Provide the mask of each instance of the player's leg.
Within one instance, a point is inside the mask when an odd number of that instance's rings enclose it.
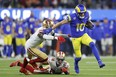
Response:
[[[84,34],[82,37],[82,43],[89,46],[91,48],[92,52],[93,53],[95,57],[98,62],[100,68],[104,67],[106,65],[104,64],[103,64],[100,58],[98,50],[95,45],[93,41],[89,36],[88,34]],[[86,39],[86,40],[85,41],[85,39]]]
[[[36,66],[36,62],[44,63],[45,65],[45,63],[48,64],[47,59],[48,61],[48,56],[47,55],[36,48],[29,48],[28,51],[33,55],[37,57],[38,58],[32,59],[28,62],[35,68],[38,69],[37,64]]]
[[[23,64],[19,60],[18,61],[13,62],[10,64],[10,67],[18,66],[21,67],[20,72],[25,74],[25,75],[29,75],[28,71],[32,72],[33,70],[32,67],[28,65],[26,66],[25,70],[24,68],[22,68],[23,67]],[[29,70],[27,71],[27,70]]]
[[[5,54],[7,54],[8,42],[7,43],[8,39],[7,41],[7,36],[4,36],[4,46],[3,53],[3,57],[4,57],[8,56]]]
[[[16,58],[20,58],[21,56],[21,39],[20,38],[16,38],[16,54],[17,54]]]
[[[48,57],[45,53],[41,51],[36,48],[29,48],[28,51],[32,54],[37,57],[37,58],[30,61],[30,62],[34,63],[32,62],[45,62],[43,63],[47,62],[48,58]]]
[[[21,51],[23,57],[24,57],[28,56],[25,54],[27,54],[25,48],[26,38],[22,38],[21,40],[22,46],[22,50],[24,51]]]
[[[26,71],[26,67],[32,57],[32,54],[28,52],[28,57],[25,57],[23,61],[23,65],[20,70],[20,72],[26,74],[24,75],[28,75],[28,73]]]
[[[27,65],[25,69],[32,73],[34,73],[34,69],[35,70],[31,65]],[[17,66],[23,67],[23,63],[19,62]]]
[[[36,61],[37,62],[47,62],[48,56],[44,53],[40,51],[36,48],[29,48],[27,49],[28,57],[26,58],[24,58],[23,63],[23,68],[25,68],[28,63],[32,63],[30,64],[34,65]],[[32,55],[38,57],[36,59],[32,60],[31,61]],[[22,68],[21,67],[21,69],[22,69]]]
[[[73,38],[72,41],[73,46],[75,54],[76,58],[75,56],[74,62],[75,60],[74,64],[74,68],[76,73],[77,73],[81,72],[79,71],[79,67],[78,64],[81,59],[81,43],[80,45],[81,38],[75,38],[77,39]]]
[[[9,34],[7,39],[8,41],[8,51],[7,56],[10,57],[11,57],[12,51],[12,36],[10,35]]]

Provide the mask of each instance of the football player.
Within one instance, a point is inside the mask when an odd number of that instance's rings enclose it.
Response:
[[[13,22],[11,18],[9,18],[6,14],[6,16],[2,22],[1,25],[1,29],[4,36],[4,44],[3,57],[7,57],[6,56],[10,58],[12,53],[12,37],[14,29],[13,26]]]
[[[45,34],[44,33],[43,31],[44,29],[52,27],[54,23],[53,22],[52,20],[47,19],[43,21],[42,27],[38,28],[38,30],[36,30],[36,32],[26,41],[25,48],[27,52],[28,56],[29,57],[24,58],[23,65],[24,66],[20,69],[20,73],[21,72],[25,74],[27,74],[27,72],[25,70],[26,65],[29,63],[33,64],[34,66],[35,62],[39,62],[48,64],[47,59],[48,61],[48,56],[43,52],[40,50],[38,50],[38,45],[40,45],[43,41],[47,39],[47,40],[51,40],[56,39],[61,42],[65,42],[65,39],[62,37],[63,35],[58,34],[54,34],[54,36],[49,35]],[[32,56],[38,57],[35,59],[31,60],[32,58]],[[66,37],[66,36],[65,34],[64,37]]]
[[[104,67],[105,65],[100,58],[98,51],[98,50],[95,45],[93,41],[89,35],[87,34],[85,29],[86,27],[90,29],[92,29],[94,26],[90,19],[89,14],[86,9],[86,7],[82,4],[78,4],[75,8],[75,13],[68,15],[67,15],[66,19],[63,20],[54,25],[52,28],[49,28],[43,31],[48,34],[50,33],[48,32],[50,32],[57,27],[63,25],[61,24],[70,23],[71,33],[72,41],[75,53],[76,56],[74,60],[76,61],[74,63],[75,67],[75,71],[78,75],[79,71],[79,68],[78,63],[81,59],[81,43],[86,45],[90,47],[94,55],[97,60],[98,64],[100,68]]]
[[[17,55],[16,58],[20,58],[22,53],[23,54],[23,57],[26,53],[25,53],[25,43],[26,43],[26,38],[25,39],[26,27],[24,26],[24,24],[23,24],[23,20],[21,20],[21,19],[17,20],[17,22],[16,22],[16,27],[15,27],[15,37],[16,37],[16,54]],[[23,50],[23,51],[22,50]],[[21,52],[22,51],[22,52]]]
[[[65,53],[60,51],[58,53],[57,51],[56,57],[50,57],[48,60],[49,65],[46,66],[40,69],[41,68],[36,69],[30,65],[27,65],[26,68],[26,72],[27,70],[29,75],[31,73],[34,74],[38,74],[42,73],[46,74],[44,73],[53,74],[62,74],[63,73],[67,75],[68,73],[69,75],[69,70],[70,66],[68,62],[66,61],[65,60]],[[23,67],[23,65],[19,60],[17,61],[16,61],[10,64],[10,67],[18,66]],[[39,64],[38,67],[40,66]]]

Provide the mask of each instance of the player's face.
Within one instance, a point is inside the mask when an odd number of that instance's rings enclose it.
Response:
[[[85,14],[85,12],[81,12],[83,13],[78,13],[79,17],[80,18],[84,18]]]
[[[65,60],[63,59],[59,59],[57,58],[58,63],[60,64]]]

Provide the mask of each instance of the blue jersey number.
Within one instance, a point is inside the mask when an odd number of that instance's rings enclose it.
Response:
[[[77,24],[77,29],[76,27],[77,32],[80,31],[84,31],[85,23],[80,23],[82,24]]]

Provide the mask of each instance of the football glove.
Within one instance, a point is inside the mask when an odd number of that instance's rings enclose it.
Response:
[[[58,36],[58,40],[61,44],[62,43],[66,41],[64,37],[60,36]]]
[[[68,69],[64,67],[61,68],[62,72],[64,72],[67,76],[69,74]]]

